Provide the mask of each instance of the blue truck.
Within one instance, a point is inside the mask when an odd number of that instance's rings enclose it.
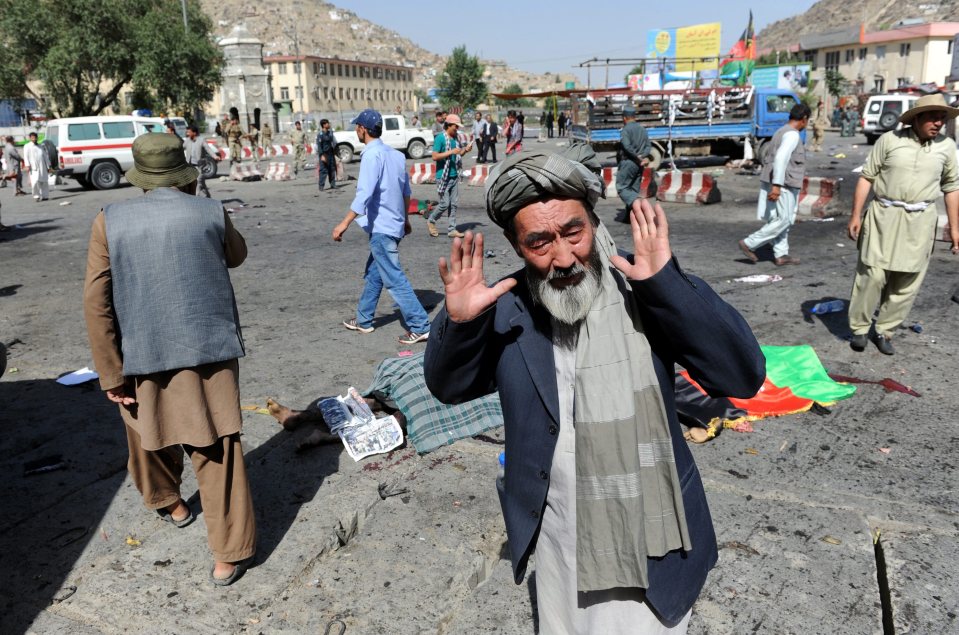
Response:
[[[667,158],[717,156],[743,158],[745,141],[749,141],[755,157],[761,159],[765,144],[787,120],[792,107],[801,102],[797,94],[789,90],[744,87],[643,91],[622,90],[591,90],[575,96],[570,134],[574,142],[589,143],[598,153],[615,150],[620,140],[620,131],[623,125],[623,108],[629,103],[636,112],[637,121],[644,126],[652,143],[652,159],[649,166],[655,169]]]

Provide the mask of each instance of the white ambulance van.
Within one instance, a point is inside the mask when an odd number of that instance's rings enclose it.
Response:
[[[59,157],[59,175],[72,177],[84,186],[103,190],[117,187],[123,174],[133,166],[132,145],[136,137],[151,132],[166,133],[165,118],[126,115],[65,118],[51,120],[46,123],[45,138],[54,143],[57,148]],[[187,124],[183,117],[168,118],[174,123],[177,133],[185,133]]]

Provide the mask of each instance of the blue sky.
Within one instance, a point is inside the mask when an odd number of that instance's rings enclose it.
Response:
[[[593,57],[641,57],[644,53],[647,30],[713,22],[722,22],[722,52],[726,51],[738,38],[747,24],[749,11],[753,10],[756,31],[777,20],[802,13],[814,4],[816,0],[798,0],[778,3],[741,0],[676,0],[672,2],[635,2],[633,10],[626,10],[627,3],[607,0],[553,0],[546,2],[524,2],[520,0],[478,0],[474,2],[398,2],[394,0],[332,0],[335,5],[397,32],[430,51],[447,56],[457,45],[465,45],[469,53],[483,58],[504,60],[513,67],[534,72],[577,72],[570,67]]]

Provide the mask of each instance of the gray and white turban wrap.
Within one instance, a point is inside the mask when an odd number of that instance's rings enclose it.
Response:
[[[486,188],[486,208],[489,218],[500,227],[507,228],[510,221],[523,207],[546,198],[560,197],[582,200],[591,211],[598,199],[605,196],[605,183],[595,172],[600,171],[600,165],[592,149],[586,144],[574,144],[560,153],[541,151],[522,152],[506,159],[490,173]]]

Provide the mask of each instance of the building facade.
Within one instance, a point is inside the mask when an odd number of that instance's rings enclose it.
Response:
[[[407,113],[417,110],[418,104],[414,92],[414,69],[395,65],[311,56],[282,55],[263,58],[272,75],[273,101],[280,106],[281,119],[285,113],[298,118],[315,118],[324,115],[340,125],[362,109],[371,108],[387,113],[400,112]]]
[[[813,77],[822,81],[827,70],[838,72],[850,85],[850,92],[863,93],[881,93],[904,86],[930,83],[951,89],[952,83],[947,81],[950,71],[954,38],[959,32],[959,22],[938,22],[934,23],[902,24],[893,29],[871,32],[855,27],[801,37],[799,44],[784,49],[813,65]]]

